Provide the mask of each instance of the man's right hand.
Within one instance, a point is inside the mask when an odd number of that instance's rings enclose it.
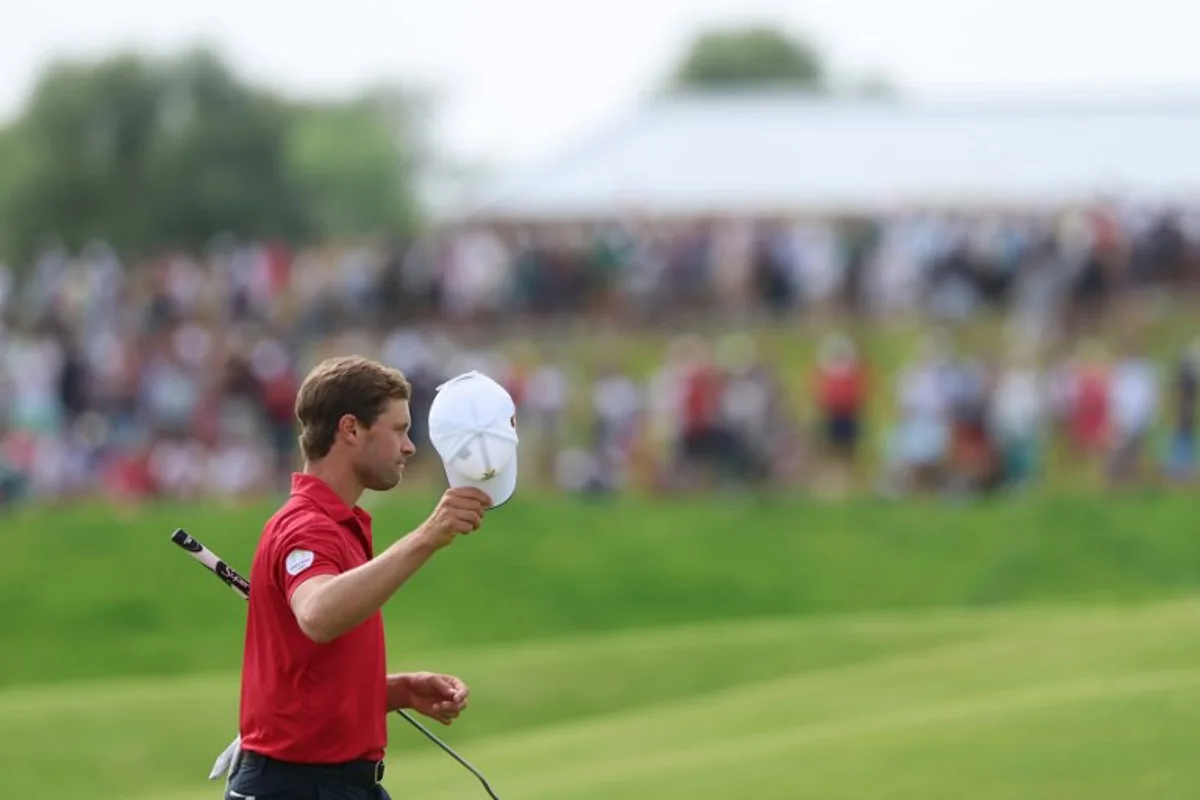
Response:
[[[481,490],[471,487],[448,489],[442,496],[437,506],[422,527],[422,532],[431,545],[439,549],[451,543],[456,536],[469,534],[480,527],[484,513],[492,504],[490,498]]]

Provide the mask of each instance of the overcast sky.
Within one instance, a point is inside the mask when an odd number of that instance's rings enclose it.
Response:
[[[911,94],[970,94],[985,90],[1069,86],[1097,88],[1200,85],[1200,3],[1178,0],[1101,3],[1094,0],[625,0],[349,0],[310,4],[279,0],[207,0],[178,6],[156,0],[0,0],[0,119],[16,114],[42,65],[58,55],[99,55],[127,45],[164,52],[201,40],[216,44],[245,75],[299,94],[343,92],[384,79],[431,86],[443,96],[438,136],[444,149],[460,156],[495,161],[535,157],[618,115],[667,71],[694,30],[710,23],[774,21],[815,40],[839,74],[883,73]]]

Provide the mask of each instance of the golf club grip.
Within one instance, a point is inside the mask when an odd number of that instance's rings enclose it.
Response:
[[[176,529],[172,535],[172,541],[211,571],[236,593],[245,599],[249,598],[250,585],[249,581],[225,563],[213,552],[182,529]]]

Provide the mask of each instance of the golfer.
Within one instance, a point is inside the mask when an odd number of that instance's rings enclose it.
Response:
[[[241,751],[226,784],[226,800],[386,800],[389,796],[380,784],[387,741],[387,713],[409,708],[449,726],[467,706],[469,688],[456,677],[426,672],[387,674],[382,605],[441,548],[478,529],[493,500],[472,482],[452,482],[427,520],[376,557],[373,545],[371,516],[356,504],[365,489],[385,491],[396,487],[415,448],[410,438],[409,384],[400,372],[360,357],[338,357],[321,362],[304,380],[295,402],[305,467],[293,476],[290,497],[266,524],[253,559],[240,700]]]

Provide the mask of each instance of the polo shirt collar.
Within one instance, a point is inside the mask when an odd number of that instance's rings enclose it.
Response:
[[[349,507],[345,502],[329,485],[319,478],[304,473],[296,472],[292,474],[291,495],[304,497],[316,503],[333,519],[339,523],[345,523],[355,520],[365,526],[369,526],[371,522],[371,515],[359,506]]]

